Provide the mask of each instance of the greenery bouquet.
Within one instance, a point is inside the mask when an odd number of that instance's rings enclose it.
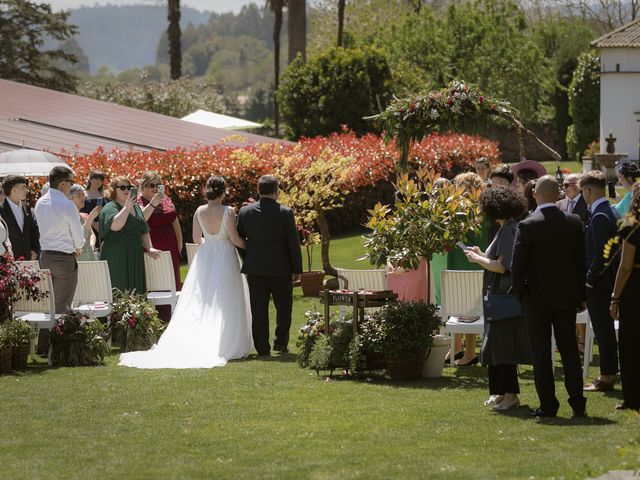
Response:
[[[109,334],[119,336],[122,351],[147,350],[156,343],[165,327],[159,318],[156,309],[147,301],[145,296],[134,291],[130,292],[114,289],[114,295],[113,310],[109,318]]]
[[[105,339],[106,333],[104,325],[94,317],[89,317],[79,312],[71,311],[59,317],[50,334],[50,338],[52,350],[51,359],[53,365],[66,366],[75,366],[98,365],[104,363],[104,357],[110,352]]]

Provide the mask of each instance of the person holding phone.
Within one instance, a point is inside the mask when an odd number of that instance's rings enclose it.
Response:
[[[156,171],[145,171],[138,183],[142,194],[136,199],[149,226],[152,243],[157,249],[171,253],[177,290],[181,289],[180,272],[180,256],[183,246],[183,240],[182,233],[176,210],[169,196],[165,194],[165,187],[161,182],[161,176]]]
[[[92,224],[97,218],[102,208],[99,204],[94,207],[89,214],[82,212],[81,210],[85,204],[85,190],[83,186],[79,184],[73,184],[69,190],[68,197],[78,209],[81,222],[83,225],[83,229],[85,241],[80,254],[77,258],[78,261],[92,261],[96,259],[94,251],[96,240],[96,236],[92,228]]]
[[[141,209],[136,201],[137,190],[126,176],[117,176],[110,181],[110,188],[107,196],[111,201],[102,208],[99,216],[100,234],[102,241],[101,259],[108,262],[112,285],[115,288],[142,293],[146,292],[146,288],[144,264],[144,253],[145,249],[154,259],[158,257],[160,251],[153,248],[148,226]]]

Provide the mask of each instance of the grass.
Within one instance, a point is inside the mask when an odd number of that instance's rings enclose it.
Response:
[[[393,383],[380,376],[329,381],[311,371],[298,369],[293,354],[230,362],[226,367],[207,370],[139,370],[117,367],[117,352],[104,367],[50,369],[33,364],[26,373],[0,377],[0,478],[14,479],[111,478],[216,478],[306,479],[361,478],[587,478],[614,469],[639,467],[640,415],[613,411],[621,392],[589,395],[587,419],[571,419],[560,375],[556,382],[561,405],[560,418],[542,421],[528,419],[527,408],[538,406],[530,367],[523,367],[520,374],[523,406],[507,414],[494,414],[481,404],[487,396],[486,368],[446,368],[444,378],[407,383]],[[332,242],[332,257],[338,266],[358,266],[354,259],[362,254],[359,237],[346,237]],[[301,297],[298,288],[295,293],[293,339],[307,309],[320,307],[316,300]]]

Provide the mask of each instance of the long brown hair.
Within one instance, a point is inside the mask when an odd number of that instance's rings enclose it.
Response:
[[[111,201],[115,201],[116,197],[116,187],[119,183],[124,182],[128,183],[130,185],[134,185],[129,179],[128,177],[124,176],[117,176],[112,178],[109,184],[109,186],[105,193],[105,197],[106,197]]]

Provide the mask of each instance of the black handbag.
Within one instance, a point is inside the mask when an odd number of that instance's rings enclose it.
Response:
[[[521,304],[511,292],[511,287],[506,293],[496,294],[491,292],[493,286],[500,277],[500,275],[494,273],[491,283],[487,286],[487,293],[483,300],[483,310],[485,321],[489,322],[522,316],[522,308]]]

